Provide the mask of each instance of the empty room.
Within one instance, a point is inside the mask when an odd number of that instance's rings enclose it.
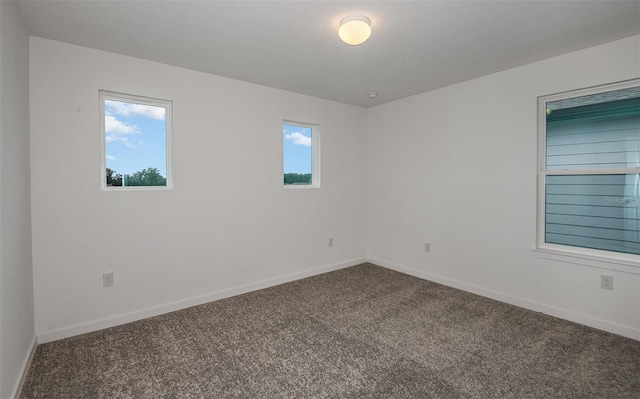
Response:
[[[0,399],[98,398],[640,398],[640,1],[138,1],[1,1],[0,9]]]

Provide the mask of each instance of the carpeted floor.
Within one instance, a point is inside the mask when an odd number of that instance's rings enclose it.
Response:
[[[502,303],[371,265],[366,264],[140,321],[38,346],[20,398],[137,398],[558,398],[640,398],[640,342]]]

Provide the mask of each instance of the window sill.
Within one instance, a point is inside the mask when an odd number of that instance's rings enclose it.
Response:
[[[288,190],[289,189],[310,189],[319,188],[319,186],[317,185],[284,185],[284,188]]]
[[[539,258],[567,263],[575,264],[598,268],[608,270],[613,270],[638,275],[640,275],[640,256],[631,254],[615,254],[615,256],[607,257],[583,252],[568,250],[561,246],[552,246],[543,246],[533,249]]]
[[[124,186],[126,187],[119,186],[114,187],[102,187],[102,191],[110,192],[129,191],[127,192],[138,191],[170,191],[174,190],[172,186]]]

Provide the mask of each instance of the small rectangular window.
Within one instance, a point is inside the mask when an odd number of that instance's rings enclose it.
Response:
[[[168,101],[104,91],[100,91],[100,127],[102,155],[101,166],[101,184],[103,188],[115,190],[149,188],[168,188],[172,187],[171,168],[172,102]]]
[[[285,187],[319,187],[320,183],[319,152],[319,126],[311,124],[296,122],[284,121],[283,126],[283,159],[284,181]]]
[[[570,248],[574,252],[614,258],[621,254],[640,255],[640,80],[627,82],[539,98],[540,129],[540,144],[539,221],[538,246],[557,249]]]

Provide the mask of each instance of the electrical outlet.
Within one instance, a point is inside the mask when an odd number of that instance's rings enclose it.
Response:
[[[334,242],[333,237],[329,237],[328,242],[328,246],[331,247],[332,247]]]
[[[113,272],[106,272],[102,274],[103,280],[103,287],[110,287],[114,285],[114,279]]]
[[[613,276],[607,275],[601,275],[601,288],[604,289],[613,290]]]
[[[431,248],[431,244],[429,242],[425,242],[424,247],[425,252],[430,252]]]

